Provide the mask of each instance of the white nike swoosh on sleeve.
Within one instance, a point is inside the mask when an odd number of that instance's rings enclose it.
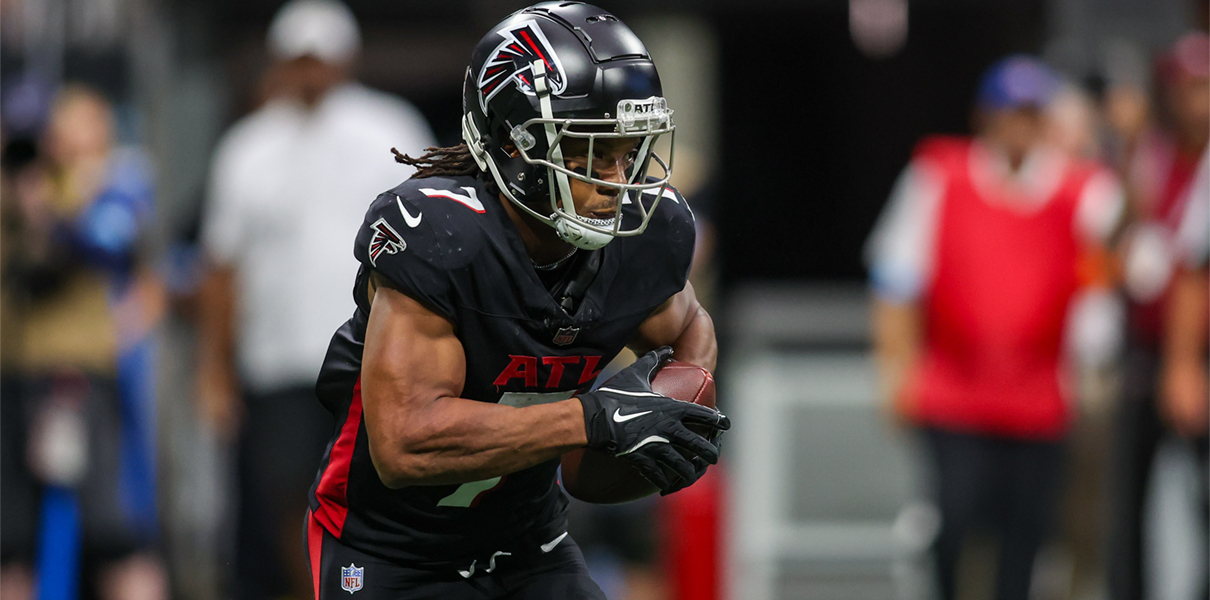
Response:
[[[402,214],[405,222],[409,228],[416,228],[421,222],[423,216],[422,213],[412,216],[404,206],[399,195],[396,198],[397,205]]]

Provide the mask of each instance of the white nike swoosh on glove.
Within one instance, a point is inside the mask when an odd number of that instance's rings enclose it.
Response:
[[[653,412],[649,410],[625,415],[621,415],[620,408],[615,410],[615,412],[612,417],[615,422],[620,423],[625,422],[650,413]]]
[[[399,196],[397,196],[396,200],[398,207],[402,214],[405,222],[409,228],[416,228],[421,222],[423,214],[419,212],[416,216],[412,216],[404,206]]]
[[[646,438],[638,443],[633,447],[625,452],[616,455],[619,456],[631,453],[644,446],[650,443],[669,443],[668,439],[661,436],[652,435]]]

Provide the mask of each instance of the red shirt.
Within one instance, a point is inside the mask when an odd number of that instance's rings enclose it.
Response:
[[[916,159],[926,161],[943,175],[945,185],[939,209],[933,275],[921,298],[924,317],[924,349],[907,391],[914,400],[915,417],[921,423],[949,429],[1022,438],[1053,439],[1065,433],[1069,423],[1068,395],[1061,384],[1063,335],[1068,306],[1078,287],[1077,274],[1079,247],[1072,224],[1082,191],[1096,170],[1088,165],[1067,164],[1048,198],[1029,212],[1019,208],[1027,203],[1008,197],[1021,192],[1005,186],[978,185],[972,175],[972,143],[966,139],[938,138],[921,143]]]

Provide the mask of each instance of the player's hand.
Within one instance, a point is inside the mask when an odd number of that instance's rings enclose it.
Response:
[[[711,440],[730,427],[730,419],[715,409],[671,398],[651,391],[651,382],[659,367],[672,353],[671,348],[663,347],[648,353],[607,381],[598,390],[578,395],[584,410],[588,447],[607,452],[630,462],[649,480],[663,491],[674,491],[695,482],[705,471],[705,467],[718,461],[719,445]],[[692,431],[688,425],[706,432],[707,437]]]
[[[701,457],[693,456],[688,458],[695,469],[691,478],[686,478],[678,476],[672,479],[669,486],[661,488],[660,495],[665,496],[671,494],[687,487],[693,484],[705,474],[709,465]]]

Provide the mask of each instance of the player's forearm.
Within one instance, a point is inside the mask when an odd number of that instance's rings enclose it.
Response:
[[[438,485],[462,483],[504,475],[544,462],[587,443],[582,405],[575,400],[518,408],[461,398],[466,377],[465,350],[453,331],[453,324],[402,293],[385,286],[377,287],[366,328],[361,375],[363,413],[372,461],[384,485],[395,488],[413,485]]]
[[[439,398],[421,409],[410,410],[405,417],[392,424],[366,423],[380,433],[371,437],[371,453],[376,469],[385,485],[394,488],[416,485],[446,485],[480,480],[512,473],[558,457],[587,443],[582,406],[577,399],[523,408],[517,408],[459,398]],[[382,431],[382,425],[391,426],[393,431]]]

